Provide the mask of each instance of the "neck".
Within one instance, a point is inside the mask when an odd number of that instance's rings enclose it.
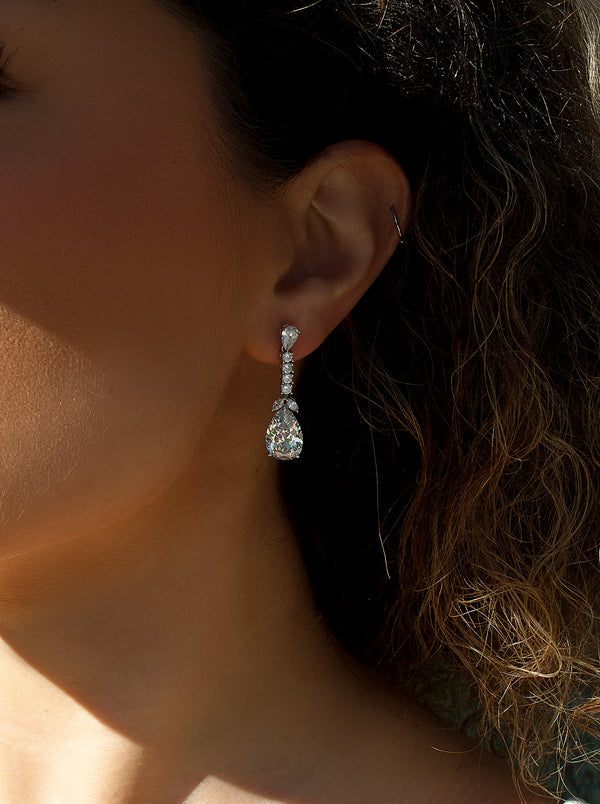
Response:
[[[295,738],[316,749],[313,724],[347,696],[345,660],[318,620],[301,556],[277,491],[277,465],[263,458],[256,471],[243,473],[244,483],[228,472],[211,471],[204,478],[188,477],[133,520],[116,527],[7,560],[0,565],[0,719],[4,733],[53,761],[69,745],[69,763],[76,761],[78,751],[100,745],[140,770],[140,755],[170,757],[180,766],[182,757],[194,756],[194,767],[239,767],[242,753],[250,767],[279,754],[293,722]],[[249,746],[260,746],[261,760]]]

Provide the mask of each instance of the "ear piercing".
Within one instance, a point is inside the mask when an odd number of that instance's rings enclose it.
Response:
[[[404,244],[405,238],[404,234],[400,226],[394,206],[390,206],[390,210],[392,214],[393,218],[400,240],[400,244]]]

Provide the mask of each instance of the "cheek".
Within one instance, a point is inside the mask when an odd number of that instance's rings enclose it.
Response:
[[[216,299],[223,301],[223,280],[229,263],[235,263],[234,245],[223,226],[228,217],[228,194],[222,190],[226,181],[207,147],[183,135],[186,126],[151,127],[143,115],[121,121],[88,109],[89,119],[80,119],[74,129],[68,120],[38,149],[38,143],[22,141],[18,147],[8,147],[0,163],[3,177],[0,198],[3,238],[0,301],[90,354],[110,352],[111,335],[122,344],[125,331],[134,341],[147,340],[160,329],[160,342],[181,332],[181,325],[213,310]]]
[[[30,548],[42,540],[98,528],[129,514],[165,487],[188,461],[211,417],[239,348],[235,335],[241,297],[239,249],[233,236],[232,188],[195,126],[145,119],[144,107],[129,110],[129,118],[81,114],[76,125],[58,125],[40,148],[23,136],[1,158],[0,218],[3,229],[0,289],[0,551]]]

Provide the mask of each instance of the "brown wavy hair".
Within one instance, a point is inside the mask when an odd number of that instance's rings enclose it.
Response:
[[[413,187],[414,209],[405,243],[343,325],[307,361],[300,382],[306,444],[303,460],[283,467],[283,484],[324,618],[347,648],[375,670],[425,695],[424,678],[435,679],[443,698],[459,685],[478,711],[480,733],[492,743],[500,738],[522,781],[558,789],[564,764],[585,757],[585,735],[600,734],[600,642],[598,624],[600,516],[600,13],[593,0],[390,0],[386,1],[324,0],[300,4],[291,0],[163,0],[163,5],[196,24],[210,56],[222,129],[220,151],[231,167],[259,192],[274,193],[328,144],[356,136],[380,142],[404,166]]]

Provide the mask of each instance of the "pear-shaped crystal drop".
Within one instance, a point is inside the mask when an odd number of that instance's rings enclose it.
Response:
[[[300,332],[295,326],[291,325],[287,325],[282,328],[281,334],[282,348],[284,351],[288,351],[293,348],[299,336]]]
[[[287,407],[283,407],[278,410],[268,426],[266,434],[266,441],[267,449],[270,455],[281,460],[291,460],[299,457],[303,446],[303,435],[297,418]]]

